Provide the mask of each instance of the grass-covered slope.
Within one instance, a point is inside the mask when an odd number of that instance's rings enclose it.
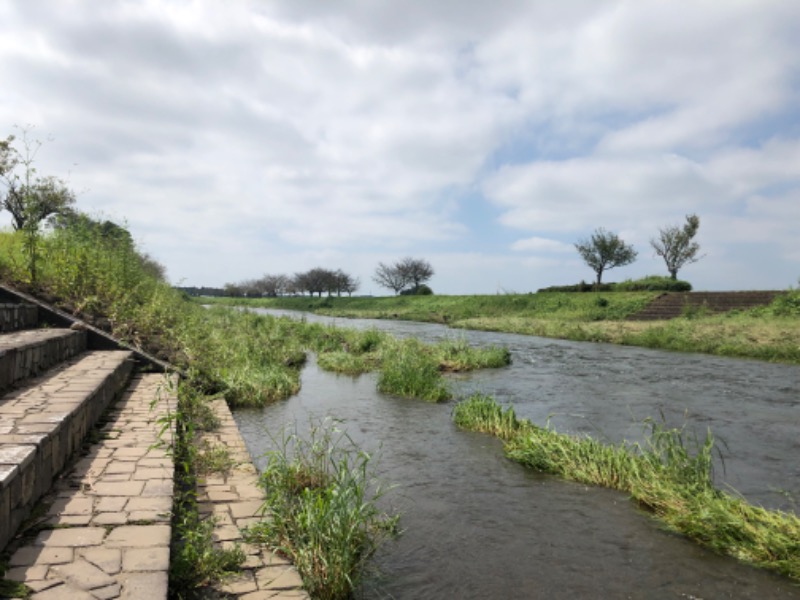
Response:
[[[611,343],[800,364],[800,290],[789,290],[768,306],[713,315],[699,310],[689,311],[681,317],[667,321],[627,321],[627,317],[638,312],[657,296],[657,292],[572,293],[554,292],[520,295],[474,296],[408,296],[361,298],[311,298],[307,297],[250,299],[231,298],[215,300],[220,303],[311,311],[332,316],[397,319],[444,323],[452,327],[505,332],[583,341]]]

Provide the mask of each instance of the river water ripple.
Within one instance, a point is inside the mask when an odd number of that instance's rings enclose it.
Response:
[[[258,466],[272,439],[289,423],[305,424],[334,416],[361,447],[379,454],[380,477],[399,486],[389,496],[402,514],[403,536],[385,546],[374,561],[382,574],[367,581],[360,593],[363,598],[799,598],[800,589],[786,580],[713,554],[665,530],[618,492],[575,484],[530,471],[504,458],[500,442],[489,436],[460,431],[451,422],[452,403],[435,405],[378,394],[373,373],[356,378],[322,372],[312,360],[303,372],[301,393],[290,399],[259,410],[236,410],[234,416]],[[717,465],[717,481],[758,504],[795,512],[800,495],[800,442],[798,418],[800,371],[798,367],[600,344],[578,343],[499,333],[450,330],[442,326],[408,322],[335,319],[304,314],[305,319],[332,322],[344,327],[379,328],[400,336],[413,335],[432,342],[447,337],[465,337],[471,344],[508,346],[514,363],[505,369],[483,371],[455,378],[453,387],[465,394],[478,389],[514,406],[518,415],[563,432],[583,432],[613,442],[639,439],[645,418],[663,418],[671,427],[684,425],[702,436],[711,427],[725,459]],[[297,315],[286,311],[271,311],[267,313]]]

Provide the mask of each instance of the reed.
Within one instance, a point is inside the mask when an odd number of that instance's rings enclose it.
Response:
[[[398,516],[385,513],[377,506],[386,491],[371,475],[371,456],[358,448],[346,434],[338,430],[332,421],[313,426],[308,437],[286,432],[276,442],[276,449],[266,454],[267,464],[260,477],[266,497],[263,508],[266,518],[247,532],[248,541],[266,544],[290,557],[303,579],[305,588],[313,598],[332,600],[350,598],[364,573],[367,561],[384,541],[397,533]]]
[[[438,362],[432,354],[426,350],[422,343],[414,339],[408,339],[390,344],[384,348],[382,355],[382,364],[378,380],[378,388],[380,392],[406,397],[411,397],[433,402],[441,402],[450,399],[452,395],[441,374]]]
[[[652,420],[645,424],[648,429],[643,442],[609,445],[585,436],[570,436],[537,426],[514,415],[513,408],[504,409],[491,397],[476,395],[458,404],[454,410],[454,421],[459,427],[494,434],[505,441],[505,452],[508,457],[531,468],[583,483],[607,487],[628,493],[641,506],[648,509],[669,528],[686,536],[717,552],[772,570],[800,582],[800,519],[795,515],[751,505],[742,499],[713,487],[714,439],[709,431],[702,440],[682,428],[669,428]]]

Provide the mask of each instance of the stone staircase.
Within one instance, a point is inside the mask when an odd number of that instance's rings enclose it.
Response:
[[[170,380],[164,373],[164,364],[136,351],[120,347],[110,336],[12,289],[0,285],[0,545],[10,557],[5,579],[26,584],[33,592],[32,599],[67,598],[84,599],[167,598],[174,467],[166,448],[158,447],[162,418],[177,407]],[[95,445],[86,437],[93,433]],[[100,429],[93,429],[103,417]]]
[[[30,600],[56,600],[167,599],[169,591],[170,544],[175,468],[167,446],[175,435],[176,377],[171,366],[137,350],[123,347],[112,336],[30,296],[0,284],[0,547],[9,559],[4,579],[25,584],[32,592]],[[220,431],[204,433],[197,443],[227,448],[235,461],[229,471],[199,478],[196,491],[201,516],[214,519],[213,541],[217,547],[239,546],[247,556],[236,577],[207,587],[205,597],[256,600],[309,599],[299,575],[290,561],[270,550],[244,543],[242,528],[262,519],[263,494],[258,484],[258,475],[224,399],[215,401],[212,408],[222,423]]]
[[[666,320],[679,317],[693,311],[706,311],[711,314],[733,310],[741,310],[769,304],[779,295],[786,292],[776,291],[743,291],[741,292],[670,292],[662,294],[641,311],[627,318],[630,320]]]

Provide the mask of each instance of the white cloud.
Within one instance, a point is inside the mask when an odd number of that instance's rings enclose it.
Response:
[[[703,262],[734,255],[742,239],[764,240],[759,252],[780,257],[776,282],[798,267],[794,246],[800,145],[796,106],[800,8],[782,0],[724,3],[708,0],[682,5],[665,0],[533,2],[514,0],[398,4],[353,0],[327,4],[308,0],[224,3],[210,0],[156,0],[108,3],[26,1],[0,5],[0,62],[7,84],[0,102],[0,136],[15,123],[35,123],[37,134],[55,136],[40,153],[40,171],[69,176],[82,208],[127,220],[136,237],[175,274],[184,273],[192,284],[220,284],[249,269],[310,268],[312,261],[341,261],[327,266],[357,269],[364,281],[380,257],[421,253],[443,262],[441,291],[490,289],[498,273],[536,272],[542,286],[582,277],[581,263],[566,263],[573,241],[600,226],[623,233],[642,249],[657,229],[695,211],[701,216],[701,243],[715,249]],[[484,193],[490,206],[482,214],[500,214],[496,223],[471,214],[461,200]],[[467,256],[475,264],[466,272],[455,264]],[[473,243],[486,246],[479,261]]]
[[[511,246],[512,250],[528,252],[544,252],[549,253],[574,252],[574,246],[552,239],[537,237],[529,237],[531,238],[522,239],[515,241]]]

